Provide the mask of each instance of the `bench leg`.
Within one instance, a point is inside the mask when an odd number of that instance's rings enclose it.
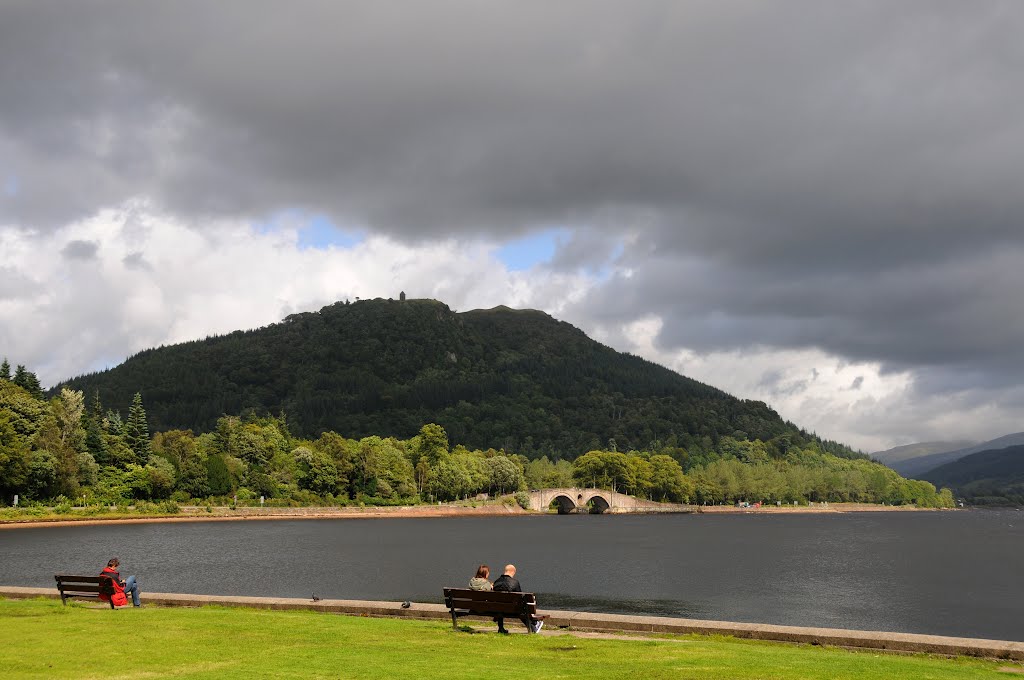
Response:
[[[457,621],[457,617],[456,613],[454,609],[451,609],[450,612],[452,621],[453,629],[457,631],[458,629]]]

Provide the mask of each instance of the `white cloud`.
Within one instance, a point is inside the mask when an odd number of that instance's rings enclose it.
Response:
[[[370,236],[349,248],[312,249],[299,246],[301,223],[273,231],[262,230],[245,221],[222,220],[198,226],[152,211],[145,201],[135,200],[41,236],[6,228],[0,236],[3,260],[10,263],[3,280],[20,281],[19,288],[0,298],[0,352],[35,369],[44,384],[115,365],[131,354],[145,348],[271,324],[294,312],[314,310],[344,298],[395,297],[403,290],[411,297],[434,297],[459,310],[503,304],[543,308],[556,314],[565,302],[578,298],[588,283],[585,276],[537,270],[511,272],[495,257],[496,244],[447,240],[408,246],[385,236]],[[88,260],[60,256],[70,244],[95,243],[94,257]]]

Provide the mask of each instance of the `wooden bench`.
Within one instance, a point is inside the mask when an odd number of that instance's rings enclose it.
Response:
[[[445,605],[449,608],[454,629],[458,629],[457,619],[464,616],[473,616],[489,618],[514,618],[522,621],[530,633],[536,632],[534,624],[549,617],[537,614],[536,599],[533,593],[482,591],[466,589],[444,588]]]
[[[98,598],[102,594],[107,596],[111,609],[115,608],[110,596],[116,592],[111,578],[106,576],[54,575],[62,602],[65,606],[68,598]]]

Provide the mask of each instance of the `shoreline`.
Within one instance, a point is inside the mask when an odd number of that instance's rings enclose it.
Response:
[[[694,506],[696,514],[838,514],[862,512],[932,512],[956,510],[958,508],[923,508],[915,506],[904,506],[882,505],[863,503],[830,503],[811,506],[774,506],[766,505],[759,507],[744,507],[717,505],[713,506]]]
[[[475,507],[430,505],[353,508],[349,507],[249,508],[230,509],[226,507],[213,508],[213,512],[206,512],[200,507],[188,507],[181,514],[153,516],[114,515],[109,517],[97,516],[0,519],[0,530],[35,527],[61,527],[109,524],[131,524],[321,519],[439,518],[448,517],[529,516],[544,516],[549,513],[522,509],[516,505],[493,504]],[[690,506],[679,514],[751,515],[794,514],[841,514],[863,512],[931,512],[954,510],[908,506],[891,506],[855,503],[834,503],[829,505],[740,507],[732,506]],[[673,513],[655,512],[651,513],[609,513],[614,514],[677,514]]]

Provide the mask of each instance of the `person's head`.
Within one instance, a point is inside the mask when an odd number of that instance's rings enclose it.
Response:
[[[516,573],[516,567],[512,564],[507,564],[504,569],[504,574],[511,577],[514,577]]]
[[[476,572],[475,578],[482,578],[486,579],[489,578],[489,567],[485,564],[481,564],[478,568]]]
[[[107,564],[108,567],[115,568],[120,565],[119,564],[119,559],[115,557],[110,559]]]

